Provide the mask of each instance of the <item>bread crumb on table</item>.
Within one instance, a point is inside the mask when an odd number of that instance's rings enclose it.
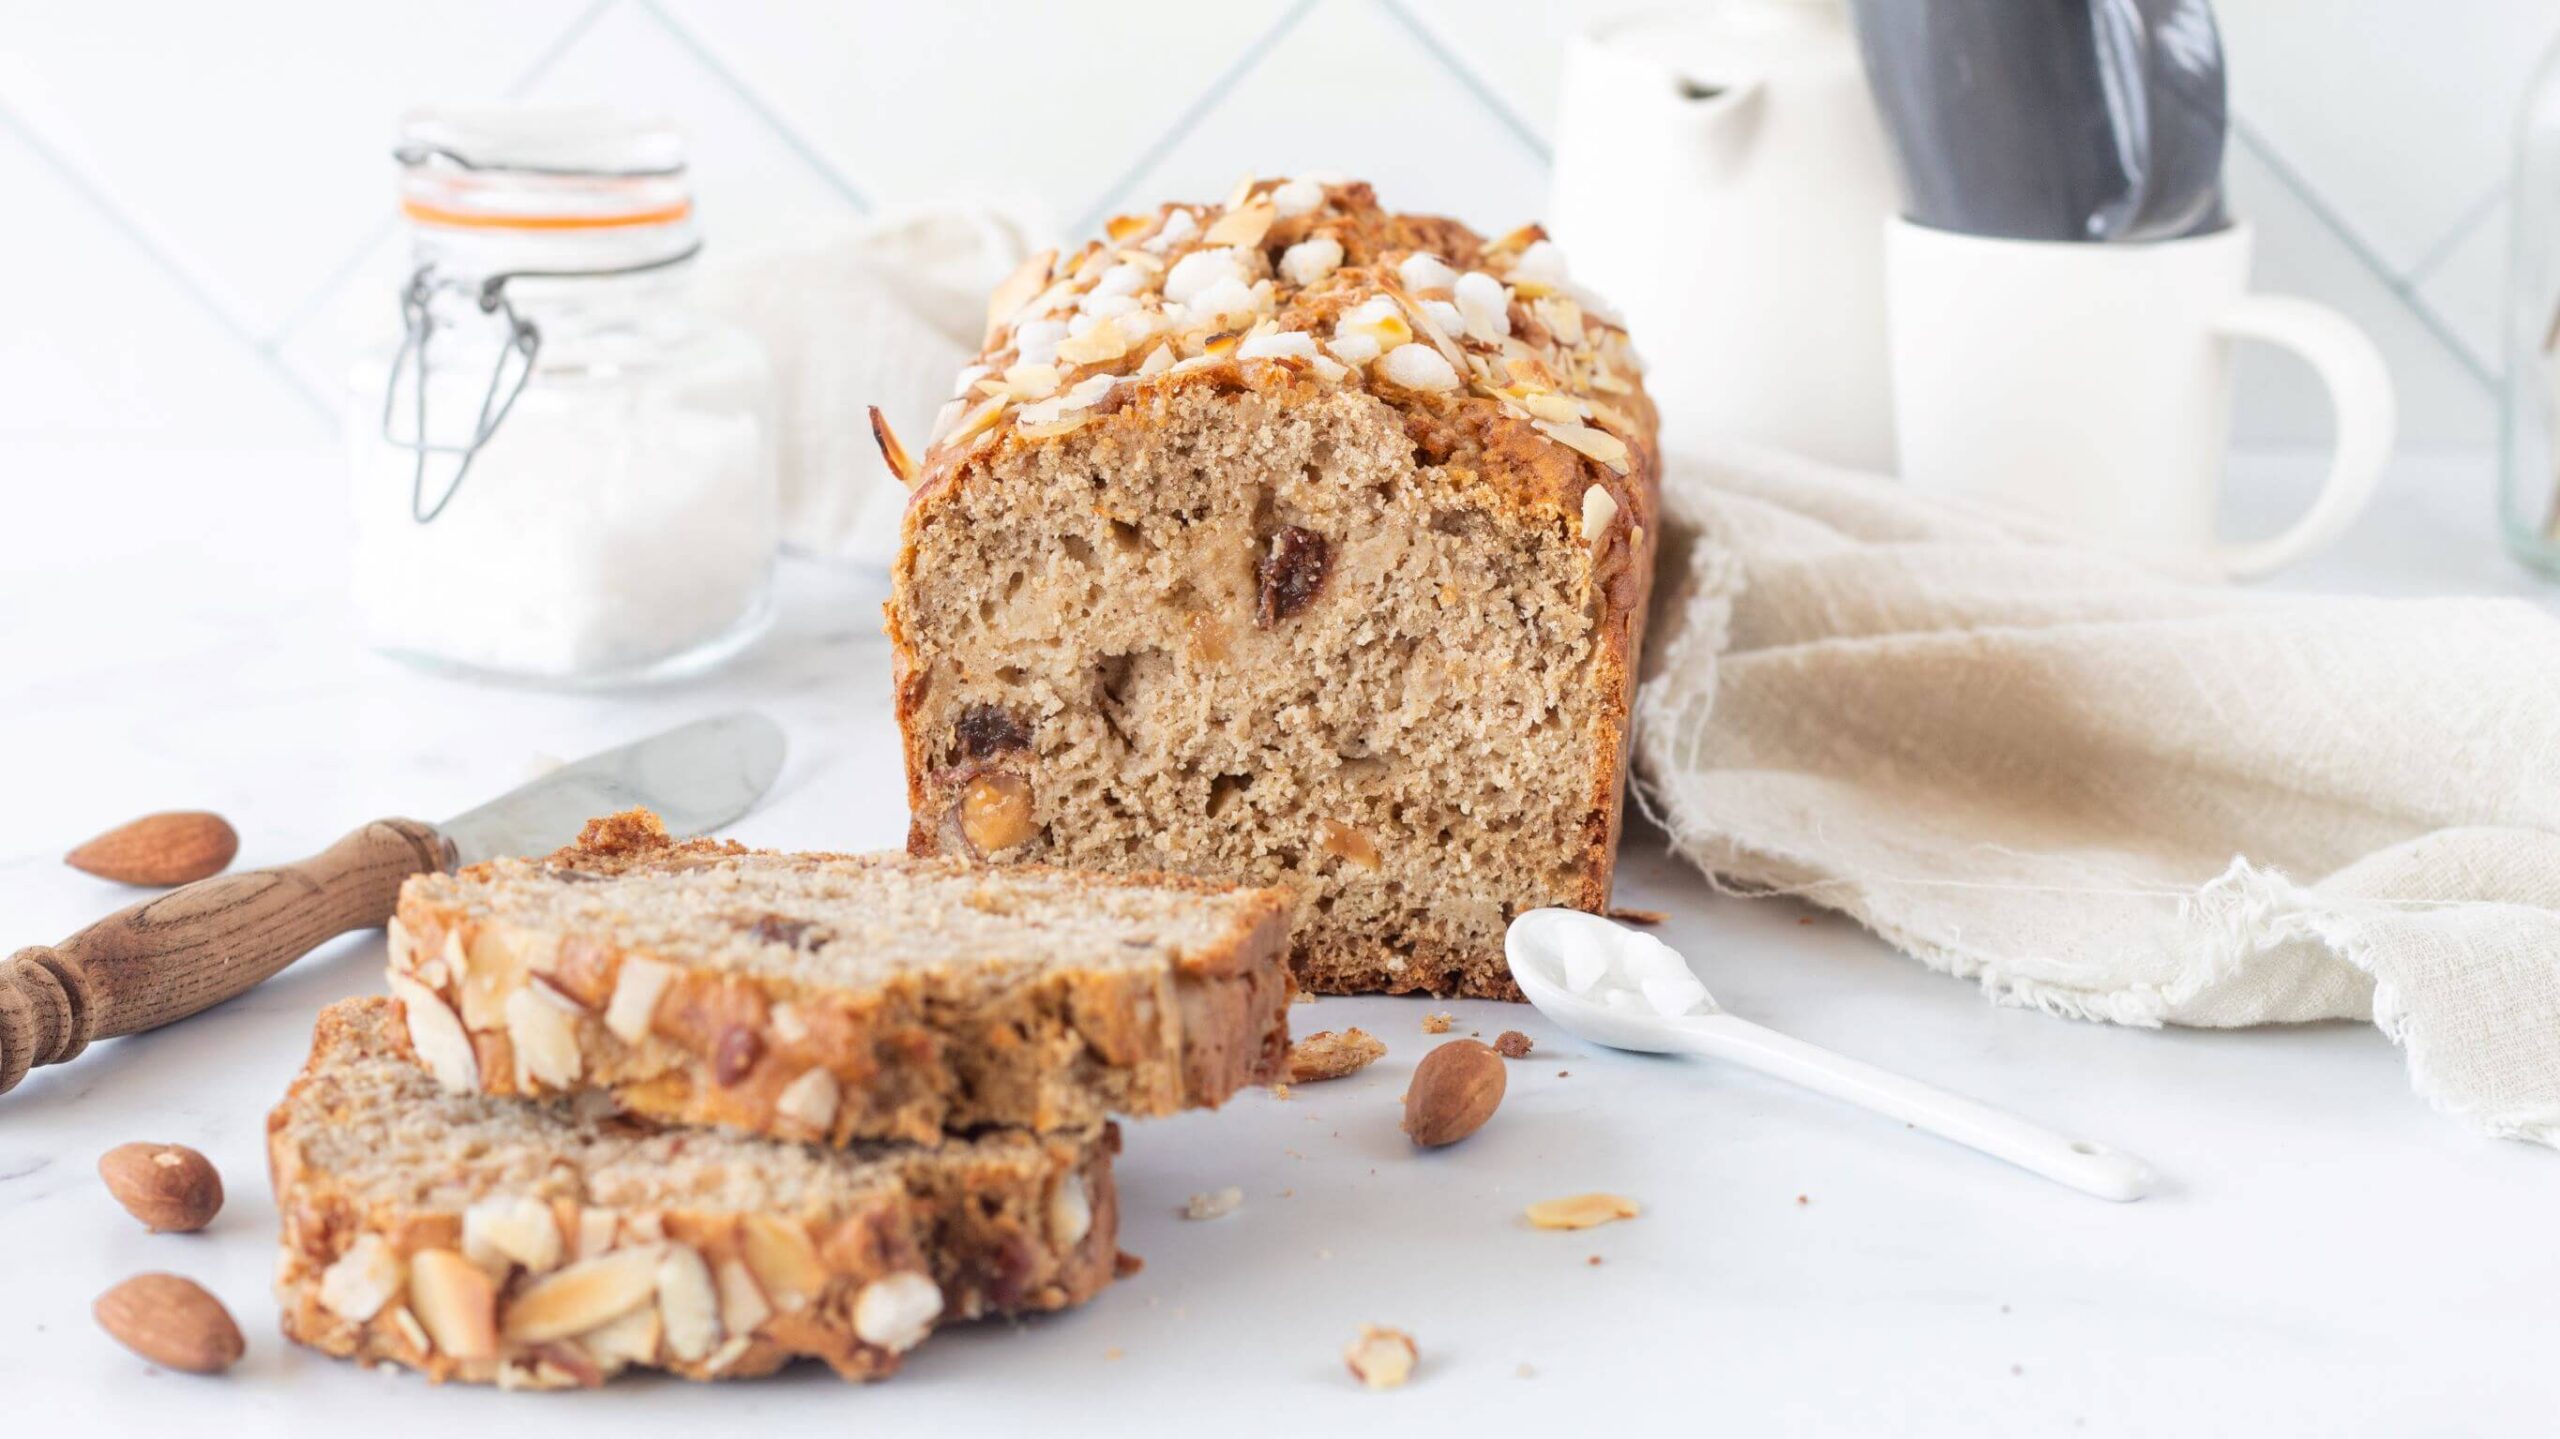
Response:
[[[1532,1051],[1533,1041],[1521,1031],[1507,1030],[1499,1034],[1493,1046],[1496,1052],[1508,1059],[1526,1058]]]
[[[1451,1029],[1455,1017],[1447,1012],[1434,1012],[1426,1015],[1422,1022],[1422,1031],[1427,1034],[1445,1034]]]
[[[1215,1219],[1231,1213],[1241,1205],[1244,1195],[1240,1187],[1231,1186],[1190,1196],[1181,1212],[1183,1218],[1194,1221]]]
[[[1290,1082],[1302,1084],[1341,1078],[1356,1072],[1387,1053],[1384,1043],[1357,1027],[1350,1027],[1339,1034],[1329,1031],[1319,1031],[1292,1045],[1288,1060],[1288,1075]]]

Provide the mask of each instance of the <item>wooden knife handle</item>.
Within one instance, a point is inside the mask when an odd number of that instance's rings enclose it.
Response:
[[[91,1040],[145,1031],[195,1015],[254,987],[333,936],[387,923],[405,878],[452,867],[452,843],[428,824],[397,818],[374,821],[301,863],[220,875],[177,888],[103,919],[57,945],[25,948],[0,965],[0,1094],[12,1088],[35,1066],[63,1063],[78,1055]]]

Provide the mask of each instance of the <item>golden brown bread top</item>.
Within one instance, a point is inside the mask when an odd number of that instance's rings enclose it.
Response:
[[[918,494],[1001,447],[1053,441],[1187,384],[1270,392],[1362,390],[1400,411],[1422,464],[1584,517],[1594,539],[1622,507],[1635,527],[1652,523],[1656,419],[1621,321],[1565,277],[1562,257],[1534,224],[1490,243],[1452,219],[1387,212],[1364,182],[1247,181],[1221,206],[1175,205],[1110,221],[1107,236],[1068,256],[1039,255],[991,296],[985,348],[937,419],[915,479]],[[1584,494],[1596,484],[1610,500],[1604,514]]]

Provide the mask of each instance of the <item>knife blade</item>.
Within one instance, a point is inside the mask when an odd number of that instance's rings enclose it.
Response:
[[[25,948],[0,965],[0,1094],[12,1089],[33,1067],[66,1062],[94,1039],[142,1032],[192,1016],[250,989],[337,934],[387,924],[406,879],[493,857],[542,854],[572,839],[588,818],[640,806],[656,810],[672,833],[698,835],[742,816],[765,794],[780,771],[787,747],[781,728],[759,713],[742,712],[692,723],[564,766],[436,827],[404,818],[376,820],[298,864],[228,873],[179,887],[107,917],[56,945]]]
[[[654,810],[672,834],[688,837],[707,833],[741,817],[766,793],[781,769],[787,746],[782,729],[768,717],[750,710],[698,721],[567,764],[437,826],[457,850],[457,866],[497,857],[541,855],[571,840],[588,819],[636,807]]]

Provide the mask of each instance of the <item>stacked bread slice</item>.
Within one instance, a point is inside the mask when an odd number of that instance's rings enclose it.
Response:
[[[805,1355],[851,1378],[879,1378],[940,1322],[1066,1308],[1099,1293],[1121,1264],[1111,1163],[1120,1138],[1112,1119],[1211,1105],[1280,1073],[1286,1052],[1288,897],[1275,891],[1023,869],[993,871],[897,855],[779,854],[669,837],[638,811],[591,823],[578,843],[542,861],[506,860],[409,882],[390,936],[392,999],[350,1000],[323,1013],[309,1064],[270,1119],[270,1158],[285,1238],[279,1284],[288,1335],[323,1351],[465,1380],[544,1388],[591,1386],[628,1367],[706,1378],[763,1374]]]

